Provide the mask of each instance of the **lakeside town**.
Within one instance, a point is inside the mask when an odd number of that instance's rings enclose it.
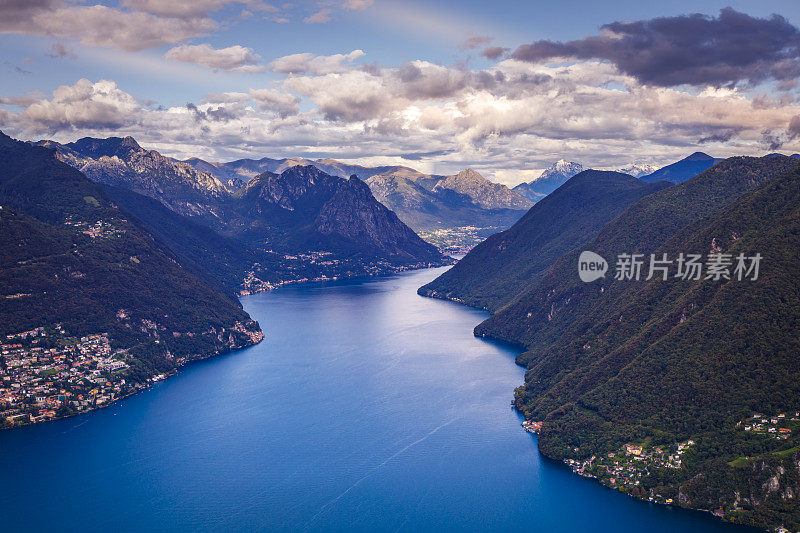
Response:
[[[625,443],[618,452],[610,452],[603,456],[593,455],[586,460],[564,459],[565,463],[570,466],[573,472],[583,477],[595,479],[604,485],[656,503],[669,504],[673,503],[673,498],[651,491],[647,494],[641,487],[642,480],[656,469],[669,469],[676,470],[681,468],[684,454],[695,445],[695,441],[690,439],[670,446],[650,446],[643,444]],[[543,421],[525,421],[522,425],[526,431],[535,434],[541,432]]]
[[[265,252],[279,255],[279,262],[283,271],[296,273],[297,277],[268,281],[258,277],[264,269],[263,265],[256,263],[245,275],[238,293],[239,297],[270,291],[284,286],[304,283],[323,282],[358,277],[370,277],[395,274],[407,271],[438,266],[431,263],[422,263],[399,265],[382,260],[366,262],[356,257],[340,259],[333,257],[332,252],[322,251],[309,251],[304,253],[286,254],[278,254],[272,250],[264,250]]]
[[[107,332],[78,337],[70,335],[59,323],[51,327],[38,327],[27,331],[6,335],[0,348],[0,428],[11,428],[71,416],[105,406],[148,387],[168,376],[161,373],[133,382],[128,376],[127,349],[112,350]],[[264,339],[262,331],[253,331],[238,323],[230,329],[248,336],[253,345]],[[177,369],[193,358],[181,357],[174,360]]]
[[[102,333],[80,337],[69,336],[59,324],[51,328],[42,327],[5,336],[5,343],[0,346],[0,415],[0,427],[13,427],[68,416],[103,406],[143,388],[144,384],[128,382],[123,376],[129,365],[124,363],[124,351],[111,351],[107,334]]]
[[[695,447],[696,442],[692,439],[670,445],[653,446],[648,440],[638,443],[625,443],[617,452],[610,452],[604,455],[593,455],[587,459],[563,459],[564,463],[577,475],[596,480],[604,486],[620,491],[641,500],[666,505],[681,504],[679,493],[675,493],[674,487],[663,486],[659,489],[645,488],[645,479],[652,478],[654,474],[661,478],[670,477],[669,471],[677,472],[682,468],[685,461],[685,455]],[[770,440],[785,441],[800,430],[800,410],[769,415],[756,413],[734,425],[733,430]],[[521,424],[527,433],[536,434],[541,433],[544,422],[524,420]],[[746,456],[737,458],[729,462],[729,466],[736,468],[745,468],[758,458]],[[725,509],[719,508],[707,510],[718,518],[725,518]],[[797,449],[792,448],[788,450],[777,450],[772,452],[780,455]],[[788,532],[781,526],[774,530],[778,532]],[[733,511],[741,510],[734,505]]]
[[[446,228],[427,231],[420,231],[419,236],[424,240],[436,246],[442,253],[462,255],[467,253],[478,244],[493,234],[503,230],[505,228],[490,226],[491,227],[463,226],[462,227]]]

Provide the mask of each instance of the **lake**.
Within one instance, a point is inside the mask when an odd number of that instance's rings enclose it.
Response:
[[[540,457],[534,437],[521,429],[521,418],[510,406],[514,388],[523,382],[523,370],[514,364],[514,350],[472,337],[472,329],[487,313],[451,303],[419,297],[415,291],[444,270],[432,269],[385,278],[286,287],[242,299],[244,307],[261,325],[266,337],[262,344],[189,366],[178,375],[107,408],[68,419],[0,433],[0,529],[4,531],[142,531],[253,530],[276,531],[594,531],[607,532],[742,531],[707,515],[643,503],[572,474],[564,465]]]

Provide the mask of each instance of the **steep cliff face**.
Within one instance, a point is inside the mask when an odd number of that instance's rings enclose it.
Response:
[[[720,463],[717,468],[698,473],[677,486],[676,503],[686,507],[711,510],[731,521],[765,527],[779,524],[794,531],[800,521],[800,509],[797,502],[800,497],[800,451],[769,453],[739,461],[735,467]]]
[[[326,174],[313,166],[294,166],[279,174],[264,173],[251,180],[241,193],[238,208],[242,214],[254,221],[246,231],[248,238],[268,240],[271,244],[289,247],[362,254],[394,261],[407,261],[442,264],[446,260],[433,246],[423,241],[391,211],[377,201],[366,184],[354,176],[347,180]]]
[[[227,186],[210,173],[200,171],[188,164],[165,157],[156,151],[142,149],[132,137],[113,137],[105,139],[84,138],[72,143],[62,144],[44,140],[41,145],[55,149],[59,159],[82,172],[93,181],[106,185],[121,187],[154,198],[177,213],[214,222],[221,214],[217,202],[229,194]]]
[[[289,212],[296,216],[315,212],[333,195],[340,185],[341,179],[326,174],[311,166],[297,166],[286,170],[280,174],[266,172],[255,177],[246,186],[241,197],[243,202],[250,212],[266,217],[285,217]]]
[[[377,248],[385,252],[391,257],[403,257],[424,261],[440,261],[441,257],[434,247],[420,239],[410,228],[400,221],[396,214],[375,200],[368,186],[356,177],[352,176],[338,187],[331,199],[323,205],[315,221],[315,230],[324,235],[340,235],[362,246]]]

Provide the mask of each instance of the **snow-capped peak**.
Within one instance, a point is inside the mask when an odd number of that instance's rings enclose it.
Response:
[[[628,174],[632,176],[637,178],[651,174],[657,170],[658,170],[658,167],[649,164],[639,163],[635,163],[622,168],[617,170],[618,172]]]
[[[583,167],[581,164],[561,159],[543,171],[537,180],[546,179],[557,175],[569,178],[583,171]]]

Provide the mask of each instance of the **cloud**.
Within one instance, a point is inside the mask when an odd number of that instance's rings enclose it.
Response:
[[[757,97],[743,88],[727,87],[693,90],[644,84],[607,61],[586,60],[571,64],[543,64],[507,59],[478,70],[420,61],[368,69],[341,58],[332,61],[314,56],[302,58],[300,72],[291,67],[274,86],[208,94],[202,101],[174,107],[142,102],[109,80],[92,83],[85,79],[55,90],[52,95],[0,96],[0,126],[23,137],[44,136],[67,140],[86,135],[133,135],[144,145],[178,157],[198,156],[221,160],[249,157],[332,157],[356,161],[381,159],[386,164],[409,164],[428,172],[451,173],[468,166],[510,184],[566,155],[591,167],[617,168],[634,160],[665,165],[701,148],[717,157],[739,154],[760,155],[773,145],[800,152],[800,104],[788,95]]]
[[[493,41],[493,37],[483,36],[471,36],[458,45],[460,49],[467,50],[472,50],[489,44]]]
[[[800,115],[792,117],[787,128],[787,135],[790,140],[793,140],[800,137]]]
[[[122,0],[122,5],[136,11],[140,11],[156,15],[171,17],[189,18],[206,17],[210,12],[214,12],[233,4],[246,5],[249,10],[268,12],[276,12],[279,10],[270,4],[257,0]]]
[[[305,18],[304,21],[305,23],[310,24],[325,23],[331,21],[331,9],[324,8],[320,10]]]
[[[310,53],[301,53],[280,57],[269,63],[269,69],[277,73],[290,74],[307,74],[318,75],[343,72],[350,68],[346,63],[351,63],[366,54],[362,50],[358,49],[345,54],[337,54],[326,56],[316,56]]]
[[[342,5],[343,9],[356,10],[363,10],[368,8],[373,5],[374,1],[372,0],[346,0]]]
[[[583,60],[595,59],[611,61],[623,73],[633,76],[642,83],[665,87],[685,84],[720,86],[741,83],[756,84],[769,79],[782,81],[796,78],[800,73],[800,30],[778,14],[767,18],[756,18],[725,7],[716,18],[699,14],[657,18],[632,22],[614,22],[603,26],[600,34],[569,42],[539,41],[518,47],[511,56],[517,60],[537,63],[565,58]]]
[[[215,49],[209,44],[201,44],[197,45],[179,45],[166,52],[165,57],[172,60],[199,64],[214,69],[229,72],[263,72],[265,68],[258,64],[262,59],[250,49],[239,45],[232,46],[220,49]]]
[[[226,122],[235,119],[238,115],[222,105],[215,108],[210,106],[205,106],[205,109],[201,109],[196,105],[192,103],[187,103],[186,107],[194,116],[197,122],[207,121],[218,122]]]
[[[508,48],[492,46],[493,47],[488,47],[481,51],[481,56],[491,60],[496,60],[510,51],[510,49]]]
[[[295,115],[299,112],[299,98],[290,94],[273,89],[251,89],[249,93],[250,97],[258,103],[260,108],[273,111],[284,117]]]
[[[4,97],[0,96],[0,105],[7,105],[23,107],[27,107],[45,97],[44,95],[39,93],[32,93],[28,94],[19,96]]]
[[[74,53],[72,49],[61,43],[53,43],[51,47],[51,52],[45,55],[52,58],[65,58],[74,59],[77,57]]]
[[[118,89],[115,82],[106,80],[93,83],[86,79],[82,79],[71,86],[61,86],[53,92],[52,100],[39,100],[29,105],[23,112],[20,118],[27,130],[51,132],[66,130],[94,129],[109,130],[131,125],[137,121],[137,114],[141,108],[136,100],[129,94]]]
[[[127,12],[101,5],[77,6],[49,1],[37,0],[20,8],[21,1],[14,0],[0,4],[0,33],[41,35],[65,39],[75,39],[86,45],[95,46],[114,47],[128,51],[136,51],[176,43],[212,32],[217,28],[217,24],[209,18],[166,18],[143,12]]]
[[[223,103],[227,104],[234,103],[240,103],[245,102],[251,99],[250,94],[239,92],[226,92],[224,93],[210,93],[203,98],[203,102],[208,103]]]
[[[32,74],[32,72],[24,69],[19,66],[12,63],[8,61],[5,61],[4,64],[11,70],[17,73],[17,74],[28,75]]]

